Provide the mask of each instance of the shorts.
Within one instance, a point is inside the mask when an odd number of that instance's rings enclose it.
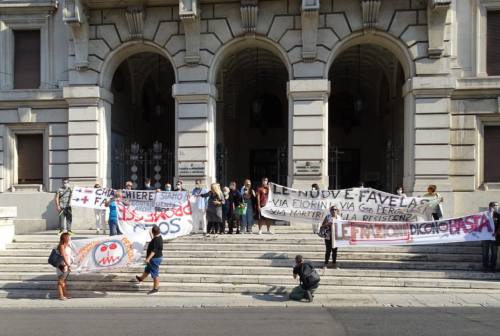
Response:
[[[152,258],[148,264],[146,266],[144,270],[145,273],[149,273],[153,279],[157,278],[159,275],[159,267],[162,261],[162,257],[157,257],[159,258]]]
[[[58,266],[56,269],[56,272],[58,279],[66,280],[68,277],[70,272],[68,271],[64,272],[63,270],[62,272]]]

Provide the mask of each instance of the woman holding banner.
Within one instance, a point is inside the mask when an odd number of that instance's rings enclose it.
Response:
[[[438,194],[436,185],[429,185],[427,188],[427,193],[422,196],[422,197],[429,198],[431,199],[430,206],[434,208],[433,209],[432,216],[434,220],[438,220],[442,218],[443,218],[443,212],[442,207],[443,197]]]
[[[324,265],[323,269],[330,268],[338,269],[336,264],[338,248],[335,245],[335,227],[337,220],[340,220],[341,218],[339,209],[335,205],[330,207],[329,214],[325,216],[319,231],[318,235],[324,239],[325,243],[325,256]],[[329,264],[330,254],[332,258],[332,263]]]

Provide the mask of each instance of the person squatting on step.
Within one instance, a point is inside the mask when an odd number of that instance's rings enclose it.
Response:
[[[314,291],[318,288],[320,280],[320,276],[319,275],[310,261],[304,261],[302,255],[297,255],[295,258],[295,265],[293,269],[293,276],[295,280],[299,276],[300,285],[294,288],[290,294],[290,299],[299,301],[305,298],[312,303],[314,295]]]
[[[72,189],[70,186],[68,178],[62,178],[62,187],[57,190],[55,200],[56,205],[56,209],[59,215],[59,234],[63,233],[65,229],[69,234],[72,234],[71,228],[72,220],[72,209],[70,204],[72,193]]]
[[[96,224],[96,234],[100,234],[102,229],[104,235],[105,233],[106,235],[106,210],[104,209],[94,209],[94,212]],[[94,185],[94,188],[99,189],[101,188],[101,185],[97,183],[97,184]]]
[[[483,272],[496,272],[497,254],[498,247],[500,244],[500,216],[498,212],[498,202],[490,202],[488,211],[494,223],[495,229],[493,233],[493,237],[495,237],[495,240],[486,240],[482,241],[482,256]]]
[[[58,280],[58,294],[60,300],[66,300],[71,298],[66,288],[66,281],[71,271],[70,267],[73,261],[72,258],[72,253],[70,245],[71,241],[70,234],[68,233],[61,233],[60,240],[57,249],[58,253],[62,258],[62,260],[58,267],[56,267],[56,272]]]
[[[152,240],[149,243],[147,249],[145,262],[146,264],[143,274],[135,277],[139,283],[143,281],[149,275],[151,275],[153,282],[153,288],[147,294],[154,294],[159,292],[160,281],[159,272],[163,256],[163,240],[161,234],[160,228],[156,225],[154,225],[151,231]]]
[[[325,251],[324,268],[338,268],[336,262],[338,249],[335,245],[335,227],[336,221],[341,219],[340,213],[339,209],[335,206],[331,206],[329,210],[330,214],[326,215],[319,230],[318,235],[324,239],[325,243]],[[329,265],[330,254],[332,258],[332,263]]]

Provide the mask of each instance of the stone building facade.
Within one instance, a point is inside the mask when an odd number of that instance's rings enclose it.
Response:
[[[488,0],[133,0],[105,0],[27,1],[7,0],[0,3],[0,203],[19,206],[19,220],[52,219],[49,203],[63,176],[68,176],[73,184],[92,185],[96,182],[116,188],[130,178],[140,187],[147,176],[159,185],[182,178],[189,185],[198,177],[208,183],[249,177],[256,181],[265,174],[274,182],[307,189],[313,182],[329,188],[345,188],[360,182],[389,191],[402,184],[408,194],[421,194],[428,184],[435,184],[445,198],[446,216],[473,212],[500,196],[500,175],[495,169],[500,141],[500,74],[494,32],[500,33],[500,1]]]

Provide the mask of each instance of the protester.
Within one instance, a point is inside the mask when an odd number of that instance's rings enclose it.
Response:
[[[225,234],[225,230],[226,222],[228,222],[230,217],[230,210],[229,197],[230,189],[226,186],[222,189],[224,202],[222,205],[222,207],[223,219],[221,225],[219,228],[219,234]]]
[[[183,181],[182,180],[178,180],[176,184],[176,189],[175,187],[174,191],[186,191],[188,190],[184,189]]]
[[[254,220],[253,216],[254,212],[254,206],[256,203],[256,194],[252,187],[250,179],[246,179],[242,188],[241,193],[243,200],[244,205],[246,209],[245,213],[241,216],[241,234],[248,233],[252,233],[252,229]]]
[[[262,182],[261,186],[257,189],[257,208],[258,224],[259,230],[258,234],[262,234],[262,225],[266,225],[268,234],[273,234],[270,228],[271,226],[272,220],[267,218],[263,216],[261,212],[261,208],[265,207],[267,202],[269,193],[268,177],[262,178]]]
[[[312,226],[313,233],[317,234],[319,229],[319,223],[313,221]],[[320,190],[320,188],[318,184],[317,183],[313,183],[311,186],[311,191],[315,192]]]
[[[117,203],[121,201],[122,199],[122,192],[118,190],[119,191],[115,191],[114,196],[110,200],[105,202],[105,206],[110,208],[109,209],[109,217],[108,222],[110,234],[110,236],[121,234],[121,233],[118,226],[118,212]]]
[[[141,283],[150,273],[153,280],[153,288],[147,294],[154,294],[159,292],[160,279],[159,274],[159,269],[162,261],[163,255],[163,240],[160,229],[157,225],[154,225],[151,231],[152,236],[152,240],[148,244],[145,262],[146,264],[143,274],[140,276],[136,276],[136,280]]]
[[[131,181],[126,181],[125,186],[125,190],[132,190],[133,188],[133,182]]]
[[[172,188],[171,184],[167,182],[166,184],[165,182],[165,185],[164,190],[167,191],[172,191]]]
[[[402,186],[398,186],[395,191],[396,195],[403,197],[407,197],[404,191],[404,187]]]
[[[67,290],[66,286],[66,282],[69,275],[71,271],[71,265],[73,261],[71,249],[71,238],[69,233],[61,233],[60,240],[57,248],[58,254],[62,257],[62,261],[60,265],[56,268],[56,272],[58,279],[58,290],[59,300],[66,300],[71,298]]]
[[[62,187],[60,187],[56,193],[55,201],[56,205],[56,209],[59,215],[59,234],[61,234],[66,230],[69,234],[73,234],[71,229],[72,221],[72,210],[70,202],[71,202],[72,190],[70,186],[68,178],[62,178]]]
[[[483,272],[496,272],[497,255],[498,245],[500,245],[500,216],[498,212],[498,202],[490,202],[488,211],[494,223],[495,230],[492,235],[496,240],[486,240],[482,241],[482,256]]]
[[[96,222],[96,234],[100,234],[102,229],[103,230],[103,234],[106,234],[106,220],[105,218],[106,214],[106,210],[104,209],[94,209],[94,213]],[[95,183],[94,188],[98,189],[102,188],[100,184],[96,184]]]
[[[228,222],[229,234],[233,234],[234,228],[236,228],[236,234],[240,234],[240,217],[246,209],[241,195],[238,191],[236,181],[231,181],[229,187],[229,196],[227,201],[228,207]]]
[[[151,186],[151,179],[149,178],[145,178],[144,181],[144,190],[154,190],[154,188],[155,187]]]
[[[293,269],[293,276],[295,280],[298,276],[300,281],[300,285],[294,288],[290,294],[290,299],[299,301],[305,298],[312,303],[314,295],[314,291],[319,287],[320,277],[314,268],[311,262],[307,261],[304,261],[302,255],[297,255],[295,258],[295,265]]]
[[[433,208],[432,216],[434,220],[438,220],[442,218],[443,216],[442,206],[441,202],[442,203],[444,199],[437,193],[437,189],[436,185],[429,185],[427,188],[427,193],[421,197],[432,198],[430,206]]]
[[[193,227],[198,226],[198,229],[203,232],[204,236],[208,235],[207,230],[206,213],[207,203],[205,198],[199,195],[207,193],[207,189],[202,186],[202,181],[199,179],[195,179],[195,187],[192,191],[192,195],[196,197],[196,201],[195,205],[196,209],[193,212]]]
[[[319,235],[324,238],[325,246],[325,252],[324,265],[323,269],[330,268],[338,269],[336,262],[338,249],[335,245],[335,227],[336,221],[341,219],[340,213],[339,209],[335,206],[331,206],[328,215],[326,215],[323,221],[319,231]],[[332,263],[329,264],[330,254],[332,258]]]
[[[224,200],[222,192],[218,183],[211,183],[211,190],[207,193],[199,195],[202,197],[208,198],[206,216],[208,224],[207,232],[208,231],[207,237],[212,233],[216,233],[221,224],[220,224],[223,220],[222,211],[222,207]]]

